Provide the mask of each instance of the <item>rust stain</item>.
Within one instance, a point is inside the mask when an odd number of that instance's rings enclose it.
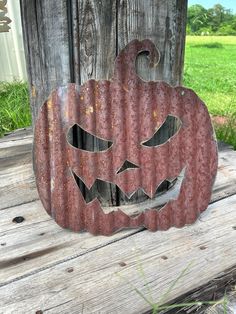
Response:
[[[85,109],[85,114],[88,115],[94,112],[93,106],[89,106],[89,107]]]
[[[123,85],[123,89],[125,92],[129,92],[128,88],[127,87]]]
[[[35,98],[36,96],[36,89],[34,85],[32,85],[31,92],[32,97]]]
[[[172,87],[163,81],[145,82],[136,74],[135,67],[136,56],[142,51],[148,51],[151,64],[156,64],[159,59],[159,54],[154,44],[149,40],[133,40],[121,51],[115,62],[115,70],[111,81],[105,80],[98,81],[90,80],[79,87],[74,84],[68,84],[66,88],[58,88],[42,106],[35,126],[34,139],[34,166],[38,192],[45,209],[61,227],[77,231],[87,230],[93,234],[109,235],[124,228],[137,228],[143,226],[152,231],[165,230],[173,226],[178,227],[193,223],[202,211],[206,209],[210,200],[212,188],[217,170],[217,147],[211,120],[206,107],[196,94],[184,87]],[[177,117],[181,122],[181,126],[174,134],[165,138],[160,143],[156,141],[155,134],[161,131],[162,127],[169,116]],[[74,123],[84,131],[83,136],[75,138],[72,144],[68,142],[67,134]],[[159,192],[164,184],[170,188],[166,193]]]
[[[47,101],[47,107],[49,111],[51,109],[53,105],[52,100],[50,97]]]

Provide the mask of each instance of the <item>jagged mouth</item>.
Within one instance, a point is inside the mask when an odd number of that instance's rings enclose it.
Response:
[[[160,183],[153,197],[151,199],[142,188],[140,188],[128,195],[121,190],[118,186],[110,182],[104,181],[96,178],[96,180],[90,189],[87,187],[80,177],[79,177],[71,170],[75,180],[87,204],[91,202],[95,199],[98,199],[105,214],[116,210],[121,210],[130,216],[134,216],[148,209],[153,208],[160,210],[168,201],[177,199],[180,192],[180,189],[184,178],[185,172],[185,166],[181,171],[177,177],[173,178],[168,178]]]

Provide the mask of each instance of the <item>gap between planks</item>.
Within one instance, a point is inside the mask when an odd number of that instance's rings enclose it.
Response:
[[[73,241],[84,241],[84,235],[81,236],[76,234],[72,237],[70,232],[59,228],[47,215],[40,204],[40,202],[31,202],[33,196],[33,199],[38,199],[35,184],[32,179],[32,170],[31,165],[29,162],[27,172],[18,183],[16,178],[16,185],[9,189],[8,184],[0,188],[0,196],[3,191],[0,207],[5,204],[9,204],[8,198],[12,198],[12,195],[17,196],[12,205],[5,207],[4,212],[2,207],[1,216],[2,217],[0,225],[5,234],[9,234],[8,238],[5,237],[7,242],[9,242],[9,237],[16,240],[15,244],[12,243],[13,247],[9,251],[7,255],[6,252],[7,247],[1,248],[1,252],[4,257],[8,256],[8,260],[13,260],[18,258],[19,264],[19,268],[21,268],[21,262],[29,266],[24,269],[25,273],[17,277],[26,276],[27,273],[33,273],[30,263],[34,264],[35,260],[32,255],[37,253],[37,249],[42,250],[43,245],[46,256],[50,255],[48,249],[50,248],[45,243],[34,234],[36,221],[39,224],[38,229],[47,219],[48,223],[48,227],[53,231],[58,230],[59,234],[62,235],[59,230],[64,232],[65,237],[74,238],[71,245],[63,238],[64,236],[59,237],[61,245],[67,243],[69,247],[72,245],[70,252],[63,247],[58,249],[58,252],[53,252],[52,256],[59,258],[61,250],[63,248],[67,255],[76,256],[73,252],[74,248]],[[220,162],[218,174],[211,201],[214,202],[227,197],[236,193],[236,154],[228,145],[223,145],[222,150],[219,156]],[[14,216],[25,215],[26,220],[22,225],[21,229],[12,233],[14,228],[19,227],[19,225],[12,227],[12,220]],[[10,279],[8,281],[14,280],[16,273],[15,267],[12,269],[5,269],[5,276],[9,275]],[[22,198],[19,198],[20,182],[24,184],[24,189],[29,190],[28,196],[24,192]],[[112,242],[110,238],[100,245],[97,236],[94,241],[99,248]],[[22,240],[25,241],[25,250],[30,251],[28,255],[26,251],[19,249],[14,251],[17,242],[18,246],[22,246]],[[124,231],[126,238],[126,234],[131,235],[137,232],[134,230]],[[25,227],[28,231],[27,235],[29,238],[23,236],[23,240],[21,239]],[[121,232],[114,236],[116,239],[123,238],[123,233]],[[34,246],[29,245],[29,241],[34,236]],[[45,267],[50,267],[52,261],[49,257],[49,264]],[[22,258],[29,258],[29,261],[25,262]],[[49,237],[48,239],[49,243],[53,240]],[[11,169],[17,169],[17,167],[12,167]],[[92,237],[88,235],[85,239]],[[42,262],[44,260],[42,256],[41,258]],[[33,228],[29,228],[31,224]],[[50,234],[49,229],[46,230]],[[9,270],[11,274],[7,274]],[[2,263],[5,263],[4,258]],[[0,175],[3,173],[1,170]],[[17,177],[19,172],[18,171],[16,177]],[[10,191],[11,193],[5,193]],[[5,222],[5,228],[3,225]]]
[[[5,224],[5,230],[1,235],[2,237],[6,236],[14,242],[18,237],[18,242],[12,243],[12,251],[10,255],[14,252],[18,257],[19,265],[19,271],[23,274],[18,276],[17,269],[17,265],[13,265],[11,271],[9,284],[21,280],[25,280],[37,274],[39,275],[45,271],[53,268],[61,264],[65,264],[81,258],[89,253],[94,254],[106,247],[111,246],[118,242],[123,242],[124,239],[138,236],[141,230],[130,230],[119,233],[112,237],[103,239],[91,236],[86,233],[78,235],[61,229],[48,217],[40,205],[33,215],[32,208],[33,204],[40,204],[39,202],[33,202],[18,206],[10,207],[5,211],[1,211],[2,218],[1,223],[3,220],[3,216],[7,215],[5,220],[9,219],[9,214],[13,216],[19,214],[22,208],[28,206],[28,215],[31,211],[31,218],[27,218],[29,225],[15,225],[13,229]],[[212,201],[216,202],[218,200],[228,196],[228,194],[234,194],[236,189],[235,187],[236,179],[236,154],[228,146],[224,146],[222,151],[219,152],[220,161],[219,170]],[[34,230],[39,232],[46,225],[50,237],[44,240],[51,245],[55,242],[59,241],[59,245],[53,247],[58,247],[58,251],[56,250],[51,252],[47,251],[48,245],[39,241],[35,238],[31,247],[29,241],[34,235]],[[46,255],[34,258],[32,254],[37,253],[34,246],[37,242],[45,247],[44,251]],[[38,263],[42,265],[49,256],[49,264],[43,267],[32,270],[32,265]],[[90,248],[82,252],[82,246],[76,244],[77,241],[87,244]],[[1,247],[1,256],[4,256],[4,247]],[[23,265],[28,265],[28,268],[22,272]],[[72,254],[79,249],[81,249],[81,253]],[[61,257],[71,254],[68,258],[64,259]],[[68,237],[70,241],[65,241],[64,236]],[[7,269],[5,268],[4,272],[7,276]],[[146,231],[140,233],[146,235]],[[28,182],[29,187],[33,185]],[[15,186],[16,191],[19,188]],[[26,237],[23,236],[26,231]],[[37,224],[38,228],[34,228]],[[71,237],[74,238],[71,242]],[[25,247],[22,251],[22,246]],[[25,261],[22,259],[26,257]],[[27,255],[29,258],[27,261]],[[27,233],[27,228],[29,228]],[[16,273],[18,277],[16,278]]]
[[[8,313],[17,308],[20,313],[30,313],[37,310],[45,311],[57,307],[57,312],[49,313],[80,313],[83,307],[83,313],[142,313],[149,310],[149,306],[136,291],[140,291],[150,298],[147,286],[149,286],[154,302],[159,301],[160,297],[184,269],[190,264],[189,268],[165,300],[166,303],[183,294],[202,285],[216,277],[223,271],[236,265],[236,239],[235,235],[236,207],[236,195],[210,205],[208,209],[195,224],[181,229],[172,228],[167,231],[152,233],[145,230],[118,240],[109,245],[104,245],[100,248],[66,261],[61,262],[46,269],[10,283],[6,286],[0,288],[0,292],[3,314]]]
[[[28,154],[22,147],[21,149],[24,153],[19,156],[13,157],[15,154],[15,149],[14,146],[9,148],[8,157],[1,158],[5,153],[5,149],[0,149],[0,175],[1,179],[0,186],[0,209],[8,208],[14,206],[38,199],[38,196],[34,179],[31,155],[31,147],[27,146],[29,150]],[[227,196],[232,195],[236,192],[236,153],[227,145],[219,144],[219,164],[217,176],[214,187],[214,191],[212,201],[215,201]],[[25,146],[24,142],[22,142],[22,146]]]

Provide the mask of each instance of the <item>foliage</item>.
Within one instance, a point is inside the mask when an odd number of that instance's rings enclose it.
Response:
[[[22,128],[31,124],[31,119],[29,102],[28,89],[27,84],[17,81],[11,82],[13,83],[0,82],[0,136],[4,135],[3,134],[18,128]]]
[[[236,35],[236,16],[228,9],[224,8],[221,4],[217,4],[212,7],[214,8],[206,9],[202,5],[197,4],[191,6],[188,8],[187,23],[187,34],[202,35],[210,35],[214,34],[221,35]]]
[[[229,116],[229,118],[226,124],[215,124],[216,136],[217,134],[217,139],[223,141],[232,145],[235,151],[236,149],[236,112]]]

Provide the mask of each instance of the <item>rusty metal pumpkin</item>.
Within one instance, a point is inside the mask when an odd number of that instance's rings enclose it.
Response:
[[[182,87],[172,87],[161,81],[143,81],[135,72],[135,61],[138,54],[143,51],[149,52],[150,64],[153,65],[159,61],[159,54],[151,40],[133,40],[121,51],[116,60],[114,74],[112,80],[90,80],[81,86],[69,84],[54,91],[43,105],[36,121],[34,137],[34,166],[39,196],[46,210],[61,227],[77,231],[87,230],[91,233],[109,235],[122,228],[143,226],[152,231],[165,230],[173,226],[180,227],[194,222],[202,211],[207,208],[211,195],[212,187],[217,169],[217,147],[209,114],[205,105],[192,90]],[[108,204],[103,203],[102,187],[108,183],[123,194],[124,200],[123,204]],[[169,117],[175,117],[178,127],[174,135],[160,142],[156,142],[156,136]],[[70,140],[71,130],[77,133],[81,130],[87,134],[88,141],[96,144],[83,143],[83,136],[79,138],[79,145]],[[158,193],[158,187],[168,181],[172,185],[166,193]]]

